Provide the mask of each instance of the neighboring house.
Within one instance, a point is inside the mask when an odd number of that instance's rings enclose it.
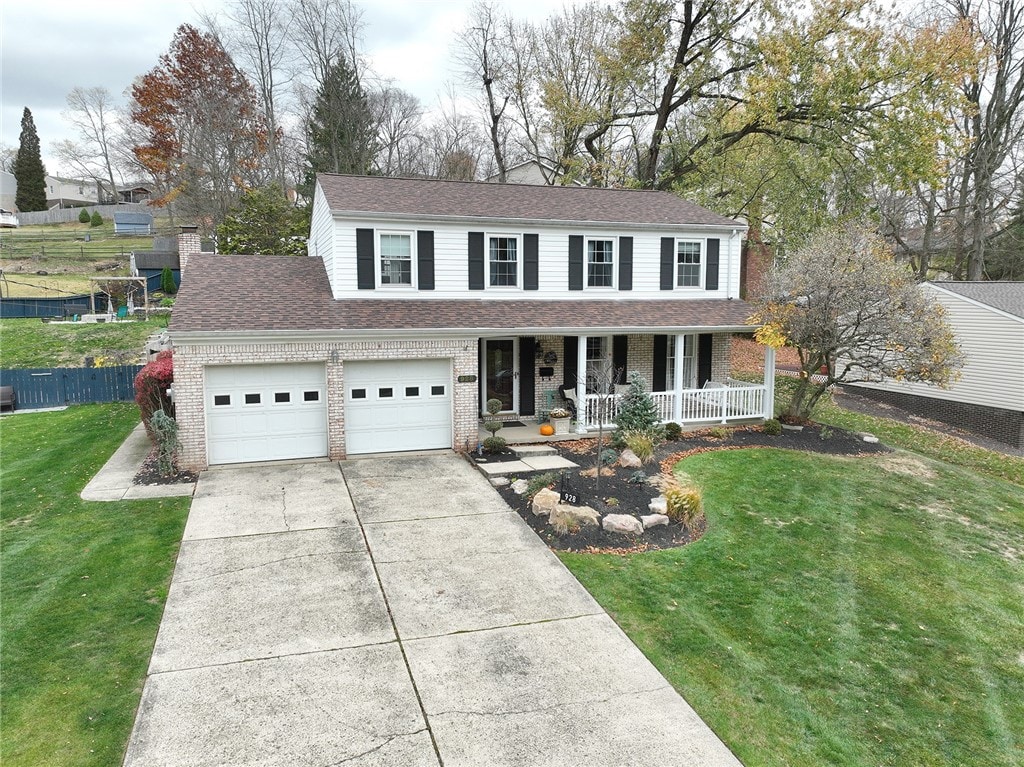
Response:
[[[0,208],[0,228],[17,228],[19,225],[19,219],[17,214],[8,210]]]
[[[118,185],[118,192],[119,202],[126,203],[138,203],[148,201],[152,196],[152,188],[144,184],[136,184]]]
[[[515,184],[538,185],[552,185],[561,183],[560,179],[564,174],[549,164],[535,160],[528,160],[506,169],[506,183]],[[498,177],[496,173],[485,180],[492,183],[498,183]],[[584,185],[577,181],[572,184],[578,186]]]
[[[175,351],[175,403],[183,464],[194,469],[222,463],[450,448],[469,451],[478,447],[480,418],[488,399],[499,399],[505,419],[535,420],[560,401],[558,386],[569,386],[579,401],[578,430],[613,421],[617,401],[600,393],[609,370],[637,371],[647,379],[663,422],[714,423],[756,420],[772,412],[773,353],[766,351],[766,382],[752,385],[728,381],[730,334],[749,331],[749,306],[737,298],[742,225],[664,192],[322,175],[315,186],[309,257],[194,256],[182,263],[183,281],[169,328]]]
[[[99,204],[98,186],[94,181],[59,177],[47,175],[45,179],[45,186],[48,208],[58,207],[62,208],[81,207]]]
[[[153,217],[152,213],[148,213],[121,211],[116,211],[113,215],[115,234],[136,235],[149,235],[153,233]]]
[[[912,383],[889,380],[850,387],[859,394],[894,405],[913,413],[983,435],[1018,448],[1024,448],[1024,282],[930,282],[922,285],[943,307],[965,358],[965,363],[958,381],[947,389],[924,383]]]
[[[0,208],[12,212],[17,211],[16,200],[17,183],[16,178],[12,173],[4,171],[0,171]]]

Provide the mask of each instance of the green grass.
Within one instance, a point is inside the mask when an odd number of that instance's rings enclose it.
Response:
[[[4,259],[19,259],[80,261],[109,260],[121,254],[127,255],[131,250],[151,249],[153,236],[135,236],[115,235],[112,220],[106,220],[102,226],[95,227],[77,222],[64,224],[28,226],[0,231],[0,253]]]
[[[0,710],[3,726],[0,760],[6,767],[44,765],[105,766],[120,764],[138,703],[189,503],[189,498],[90,504],[79,499],[79,492],[139,420],[134,405],[76,406],[65,411],[19,415],[0,419],[0,447],[3,463],[0,514],[3,528],[2,587]]]
[[[44,323],[37,319],[14,319],[0,320],[0,364],[3,368],[74,367],[83,365],[85,356],[106,357],[114,364],[137,364],[144,361],[144,346],[149,335],[167,326],[167,317],[163,316],[144,321],[133,321],[110,323],[78,323],[64,324]]]
[[[561,554],[561,559],[747,766],[933,765],[998,767],[1024,762],[1024,502],[1020,487],[906,453],[866,458],[840,458],[761,448],[701,454],[681,461],[680,467],[703,484],[709,520],[708,535],[686,548],[626,556]]]

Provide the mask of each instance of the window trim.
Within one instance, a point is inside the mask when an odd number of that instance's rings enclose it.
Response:
[[[583,257],[584,263],[583,286],[584,290],[603,292],[618,290],[618,244],[616,236],[584,236]],[[589,246],[591,242],[607,242],[611,244],[611,260],[609,264],[611,275],[611,285],[589,286],[590,270],[590,250]]]
[[[673,290],[690,291],[704,290],[707,253],[707,237],[676,237],[674,241],[673,260]],[[697,285],[679,285],[679,247],[680,243],[687,243],[696,244],[700,246],[699,260],[697,264],[698,280]]]
[[[416,232],[411,230],[380,229],[375,231],[375,242],[376,250],[374,260],[375,277],[377,289],[406,291],[418,289],[418,260]],[[382,278],[383,273],[382,266],[383,255],[382,236],[396,235],[408,237],[410,245],[410,283],[406,284],[394,283],[383,283]]]
[[[485,232],[484,239],[484,261],[485,265],[484,276],[484,286],[485,290],[504,292],[514,291],[519,292],[523,291],[524,271],[524,261],[523,238],[522,233],[508,233],[500,232]],[[516,285],[491,285],[490,241],[494,238],[505,238],[514,240],[516,244]]]

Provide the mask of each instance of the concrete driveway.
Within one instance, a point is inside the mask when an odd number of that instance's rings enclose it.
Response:
[[[725,747],[552,554],[477,472],[455,455],[446,455],[212,470],[203,474],[196,490],[125,765],[313,765],[491,767],[506,765],[740,765]]]

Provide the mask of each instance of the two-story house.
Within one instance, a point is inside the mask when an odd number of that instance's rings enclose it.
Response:
[[[752,385],[728,381],[730,334],[753,331],[746,323],[750,308],[738,298],[742,225],[664,192],[320,175],[313,202],[309,258],[191,255],[182,265],[182,284],[170,328],[175,350],[175,402],[184,464],[194,468],[223,463],[449,448],[471,450],[478,446],[480,417],[489,398],[500,400],[504,418],[529,422],[562,402],[565,391],[576,402],[578,431],[615,420],[615,389],[634,370],[647,379],[663,421],[687,424],[756,420],[772,412],[770,358],[766,382]]]

